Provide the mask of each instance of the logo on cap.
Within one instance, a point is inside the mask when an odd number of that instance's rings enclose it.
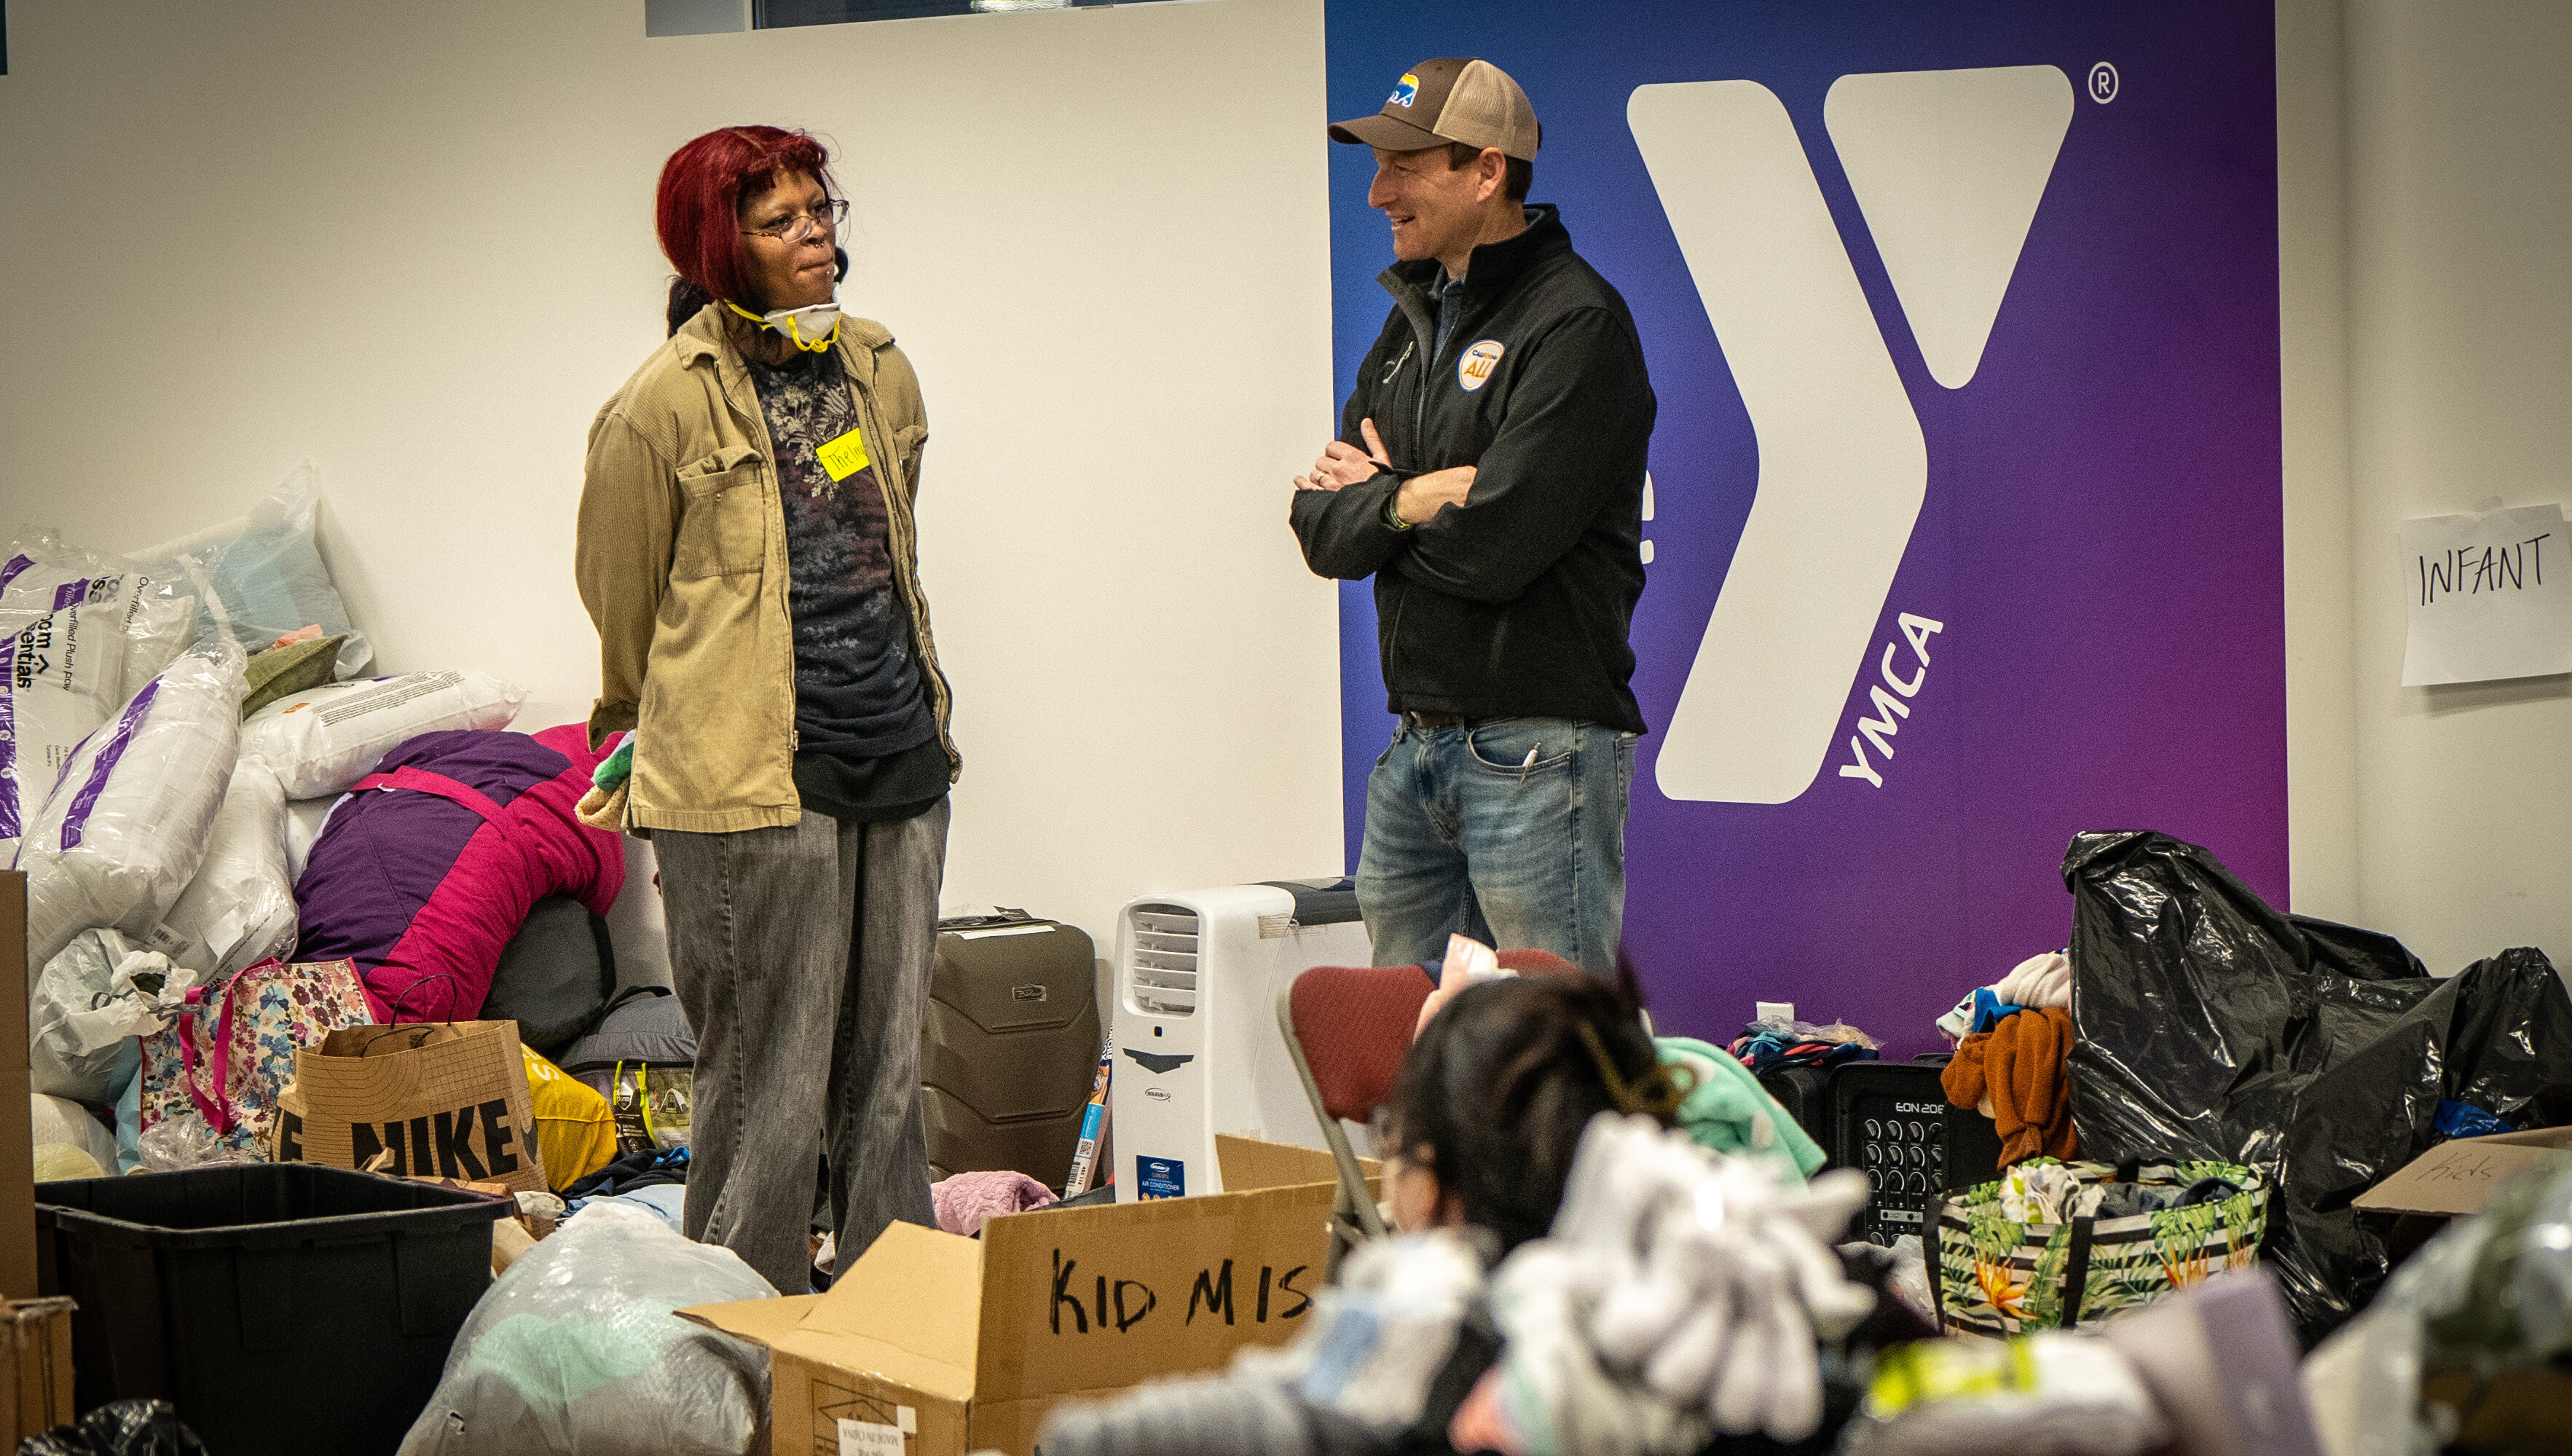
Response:
[[[1412,107],[1416,99],[1419,83],[1416,74],[1406,73],[1401,79],[1397,87],[1387,100],[1387,106],[1398,105],[1407,109]]]
[[[1460,359],[1458,368],[1458,381],[1461,388],[1468,392],[1476,391],[1487,382],[1493,369],[1505,352],[1504,346],[1496,340],[1483,340],[1472,345]]]

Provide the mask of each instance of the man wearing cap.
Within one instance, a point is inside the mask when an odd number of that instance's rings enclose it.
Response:
[[[1357,890],[1379,964],[1440,963],[1451,931],[1503,947],[1548,949],[1599,975],[1612,973],[1624,906],[1623,829],[1635,739],[1646,729],[1632,692],[1628,624],[1645,579],[1638,552],[1646,447],[1656,408],[1632,321],[1618,293],[1576,255],[1555,208],[1524,203],[1541,134],[1532,106],[1513,78],[1485,61],[1427,60],[1404,74],[1379,114],[1330,126],[1333,141],[1372,147],[1378,168],[1367,201],[1389,218],[1397,262],[1379,277],[1396,305],[1359,370],[1340,434],[1296,485],[1289,516],[1311,570],[1328,577],[1374,580],[1383,675],[1399,725],[1371,777]]]

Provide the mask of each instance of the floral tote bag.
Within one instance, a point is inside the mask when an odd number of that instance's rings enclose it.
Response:
[[[318,1044],[329,1032],[373,1021],[352,962],[286,963],[270,960],[251,966],[224,983],[191,992],[188,1006],[164,1033],[144,1039],[140,1125],[147,1130],[166,1118],[190,1112],[203,1116],[224,1149],[264,1157],[265,1137],[275,1117],[277,1094],[293,1080],[296,1051]]]

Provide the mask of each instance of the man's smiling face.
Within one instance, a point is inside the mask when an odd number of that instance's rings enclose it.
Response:
[[[1417,151],[1395,152],[1376,147],[1377,173],[1368,193],[1368,205],[1386,214],[1391,225],[1396,257],[1403,261],[1448,257],[1470,250],[1484,223],[1480,168],[1450,166],[1449,148],[1441,146]]]

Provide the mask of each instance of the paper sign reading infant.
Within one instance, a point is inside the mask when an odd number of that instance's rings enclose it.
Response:
[[[2572,548],[2559,503],[2404,521],[2400,534],[2402,583],[2407,599],[2408,631],[2401,685],[2412,686],[2480,681],[2572,672]]]
[[[515,1022],[468,1022],[347,1028],[297,1054],[296,1082],[281,1094],[275,1158],[360,1169],[384,1155],[383,1172],[400,1175],[497,1182],[519,1191],[544,1191],[548,1185],[534,1134],[532,1103]]]

